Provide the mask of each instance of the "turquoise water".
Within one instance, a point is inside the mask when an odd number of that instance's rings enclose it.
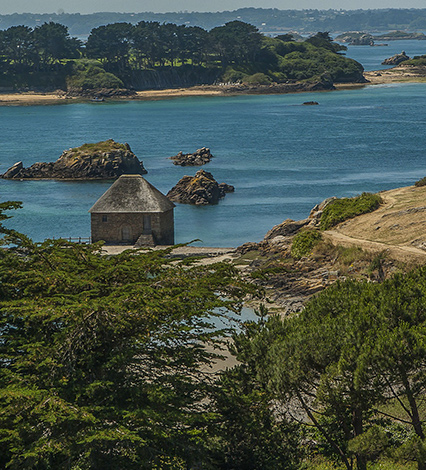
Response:
[[[150,102],[96,103],[0,108],[0,174],[19,159],[27,166],[37,161],[53,161],[67,148],[111,138],[121,142],[127,142],[148,169],[147,179],[165,193],[185,174],[194,174],[197,169],[176,167],[166,158],[180,151],[189,152],[203,146],[209,146],[216,157],[205,167],[218,181],[235,185],[236,193],[227,195],[217,206],[199,207],[178,204],[175,211],[176,242],[184,242],[198,238],[207,246],[236,246],[244,242],[260,240],[271,227],[287,218],[304,218],[315,204],[330,196],[352,196],[364,191],[376,191],[408,185],[426,175],[426,117],[426,84],[405,84],[386,86],[372,86],[361,89],[319,93],[269,96],[189,98]],[[90,219],[87,210],[109,186],[108,182],[13,181],[0,180],[0,200],[23,200],[24,208],[16,213],[9,225],[39,240],[49,237],[86,237],[90,235]],[[301,106],[307,100],[319,101],[320,106]]]

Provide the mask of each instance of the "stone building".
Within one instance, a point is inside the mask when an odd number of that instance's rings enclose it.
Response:
[[[174,221],[173,214],[174,204],[164,195],[140,175],[122,175],[98,200],[89,211],[91,215],[91,230],[92,242],[103,240],[108,244],[121,244],[142,246],[167,245],[174,245]]]

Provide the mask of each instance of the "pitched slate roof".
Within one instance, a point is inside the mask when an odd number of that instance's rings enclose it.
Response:
[[[176,207],[168,198],[153,186],[140,175],[122,175],[98,200],[89,211],[91,213],[102,213],[123,212],[127,213],[144,212],[166,212]]]

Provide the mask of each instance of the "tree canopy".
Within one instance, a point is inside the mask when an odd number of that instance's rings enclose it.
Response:
[[[32,29],[24,26],[12,27],[0,32],[0,66],[4,74],[0,79],[2,86],[11,83],[15,86],[41,86],[47,83],[60,88],[72,82],[75,71],[81,69],[80,62],[88,59],[97,60],[105,71],[113,74],[128,88],[137,87],[153,72],[161,77],[168,83],[172,80],[195,84],[210,84],[217,80],[255,84],[283,83],[291,80],[362,81],[362,65],[337,53],[345,48],[333,42],[327,32],[321,32],[301,43],[294,41],[291,35],[279,35],[275,38],[265,37],[253,25],[236,20],[207,31],[200,27],[162,23],[154,21],[141,21],[135,25],[127,22],[120,22],[98,26],[92,30],[85,44],[69,36],[67,27],[55,22],[45,23]]]
[[[291,416],[304,416],[316,430],[317,451],[325,455],[334,455],[347,469],[352,470],[354,458],[359,470],[366,470],[368,460],[375,460],[380,454],[416,461],[419,469],[425,469],[426,444],[424,427],[426,420],[423,405],[426,392],[426,269],[422,268],[407,275],[399,274],[381,284],[352,281],[337,283],[310,301],[299,315],[283,320],[273,316],[262,326],[257,326],[257,334],[242,333],[237,339],[240,349],[238,356],[242,361],[252,364],[252,375]],[[401,433],[407,437],[400,440]]]
[[[211,419],[209,405],[214,376],[209,369],[217,354],[214,348],[220,344],[226,332],[213,326],[214,319],[239,310],[241,297],[246,291],[229,264],[217,264],[206,267],[172,263],[168,250],[150,251],[128,251],[112,257],[103,255],[101,245],[73,244],[60,240],[35,243],[24,235],[3,228],[3,247],[0,251],[0,466],[13,469],[154,468],[174,468],[206,460],[207,448],[206,429]],[[4,210],[19,207],[17,203],[3,203],[0,208]]]

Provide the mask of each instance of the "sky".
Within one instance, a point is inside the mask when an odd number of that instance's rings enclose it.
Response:
[[[0,0],[0,14],[27,13],[56,13],[60,12],[85,14],[89,13],[110,11],[115,12],[131,12],[135,13],[148,11],[159,12],[194,11],[214,11],[233,10],[244,7],[273,8],[284,9],[343,9],[350,10],[357,9],[394,8],[426,8],[425,0],[385,0],[213,0],[99,0]]]

